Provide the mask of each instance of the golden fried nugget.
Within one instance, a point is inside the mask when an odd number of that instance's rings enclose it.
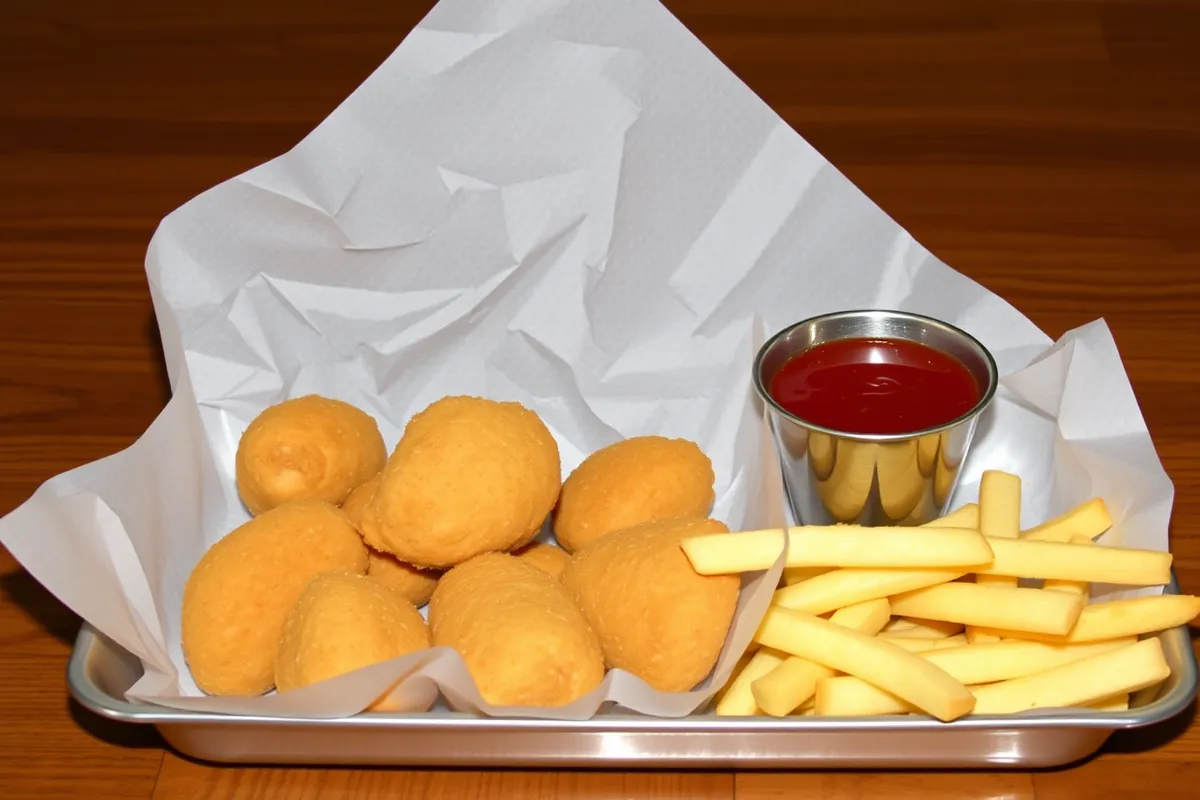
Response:
[[[454,567],[440,580],[430,603],[429,618],[435,646],[450,646],[461,654],[483,698],[490,704],[549,707],[566,705],[595,688],[604,677],[604,661],[596,636],[560,582],[542,570],[508,554],[488,552]]]
[[[570,558],[569,554],[561,548],[544,542],[534,541],[516,550],[512,554],[520,560],[538,567],[556,578],[560,577],[565,565]]]
[[[437,401],[412,418],[385,469],[379,486],[361,518],[362,532],[369,545],[419,567],[447,568],[484,552],[510,550],[531,540],[545,521],[557,497],[561,477],[558,445],[537,415],[515,402],[498,402],[472,397],[450,397]]]
[[[442,573],[436,570],[422,569],[398,560],[393,555],[369,549],[368,557],[369,561],[367,575],[401,594],[404,598],[418,607],[427,604]]]
[[[621,441],[597,451],[585,459],[564,482],[553,519],[554,534],[562,546],[572,552],[607,533],[659,519],[674,517],[705,517],[714,503],[714,473],[710,460],[695,443],[682,439],[670,439],[658,436],[642,436]]]
[[[240,497],[252,514],[258,514],[289,500],[310,499],[339,504],[355,488],[383,468],[387,457],[386,448],[375,419],[348,403],[308,394],[267,408],[252,421],[240,439],[236,456],[236,482]]]
[[[253,696],[269,691],[273,685],[276,652],[286,617],[313,578],[332,569],[364,573],[367,567],[367,549],[344,513],[332,505],[318,501],[294,501],[283,504],[248,521],[218,541],[201,557],[184,586],[182,613],[182,648],[193,678],[200,689],[210,695]]]
[[[275,685],[278,691],[283,692],[320,682],[358,669],[431,647],[431,633],[414,605],[388,586],[355,572],[336,571],[322,574],[311,581],[286,618],[279,643],[274,666]]]
[[[720,521],[701,518],[673,518],[660,520],[604,535],[573,556],[560,578],[598,635],[608,665],[636,674],[654,688],[669,692],[690,690],[710,673],[719,655],[735,612],[741,581],[737,575],[701,576],[693,570],[679,543],[687,537],[729,531]]]
[[[352,490],[341,503],[341,508],[347,515],[356,528],[361,529],[361,521],[364,511],[376,492],[382,480],[382,472],[380,472]]]

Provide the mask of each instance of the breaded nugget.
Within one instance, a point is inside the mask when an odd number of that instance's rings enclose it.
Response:
[[[368,577],[388,586],[396,591],[408,601],[418,607],[427,604],[442,573],[435,570],[418,568],[399,560],[390,554],[384,553],[369,549],[369,564],[367,572]]]
[[[517,403],[492,401],[473,397],[449,397],[436,402],[412,418],[386,466],[380,484],[361,519],[363,535],[369,545],[419,567],[447,568],[484,552],[509,550],[533,539],[553,507],[561,480],[559,453],[553,437],[537,415]]]
[[[387,456],[386,448],[375,421],[371,416],[344,402],[309,394],[267,408],[252,421],[240,439],[236,456],[236,481],[239,494],[251,514],[258,514],[289,500],[310,499],[339,504],[355,488],[383,468]]]
[[[348,516],[356,528],[361,528],[361,521],[363,513],[380,485],[382,478],[382,472],[379,472],[353,489],[341,503],[340,507]]]
[[[693,570],[679,543],[689,536],[726,532],[726,526],[715,520],[699,518],[671,518],[609,533],[578,552],[567,565],[561,579],[600,639],[607,665],[636,674],[657,690],[672,692],[690,690],[710,673],[717,660],[734,615],[740,588],[738,575],[700,576]]]
[[[418,607],[427,603],[440,576],[441,571],[419,568],[401,561],[391,554],[369,548],[369,564],[367,574],[390,586]],[[352,491],[340,507],[346,512],[357,529],[362,530],[361,520],[367,505],[373,497],[383,477],[381,472]]]
[[[568,553],[560,547],[538,541],[534,541],[516,550],[512,554],[521,561],[535,566],[557,578],[561,576],[562,571],[570,557]]]
[[[627,439],[594,452],[579,465],[564,482],[553,519],[555,535],[561,545],[572,552],[607,533],[658,519],[687,516],[705,517],[714,503],[714,472],[709,458],[691,441],[653,436],[644,436]]]
[[[453,568],[440,580],[429,605],[429,619],[435,646],[450,646],[461,654],[483,698],[490,704],[550,707],[565,705],[594,689],[604,677],[604,662],[596,637],[560,582],[542,570],[507,554],[488,552]]]
[[[414,606],[393,589],[356,572],[337,571],[321,574],[311,581],[286,618],[279,643],[274,670],[276,689],[283,692],[320,682],[354,670],[430,647],[431,639],[429,628]]]
[[[200,689],[210,695],[254,696],[269,691],[273,686],[275,657],[285,619],[314,576],[334,569],[364,573],[367,567],[367,549],[345,514],[336,507],[320,501],[292,501],[267,511],[232,531],[208,549],[192,571],[184,588],[182,612],[182,648],[193,678]]]

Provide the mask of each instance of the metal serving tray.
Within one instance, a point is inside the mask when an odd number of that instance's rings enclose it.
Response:
[[[709,713],[681,719],[663,719],[609,712],[589,720],[572,722],[480,718],[439,708],[423,714],[372,713],[339,720],[281,719],[193,712],[127,702],[122,698],[143,672],[139,660],[85,624],[79,633],[67,672],[72,696],[94,713],[114,720],[153,725],[176,750],[194,758],[216,762],[268,764],[533,767],[680,768],[1031,768],[1065,765],[1095,753],[1114,731],[1157,724],[1183,711],[1197,695],[1197,664],[1186,627],[1160,633],[1172,674],[1155,698],[1125,712],[1078,711],[995,717],[971,717],[947,724],[926,717],[820,718],[721,718]]]

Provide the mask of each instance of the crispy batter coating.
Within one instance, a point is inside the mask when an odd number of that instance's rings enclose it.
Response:
[[[461,654],[483,698],[490,704],[550,707],[565,705],[594,689],[604,677],[603,657],[595,635],[559,581],[542,570],[505,553],[489,553],[475,557],[447,572],[436,588],[430,604],[429,619],[435,646],[450,646]]]
[[[534,538],[557,499],[561,472],[557,444],[538,416],[517,403],[492,401],[473,397],[452,397],[439,400],[412,418],[386,466],[380,484],[361,518],[363,536],[369,545],[419,567],[448,568],[481,553],[513,549]]]
[[[536,566],[556,578],[560,577],[563,570],[571,555],[561,548],[544,542],[534,541],[512,552],[515,557],[526,563]]]
[[[683,539],[691,536],[728,531],[720,521],[701,518],[671,518],[609,533],[579,551],[566,566],[561,579],[598,636],[608,665],[636,674],[657,690],[673,692],[690,690],[708,675],[716,663],[734,615],[740,588],[738,575],[701,576],[694,571],[679,545]]]
[[[268,408],[252,421],[240,439],[236,456],[236,479],[239,495],[252,514],[258,514],[289,500],[310,499],[339,504],[357,486],[382,469],[387,457],[386,448],[375,421],[371,416],[347,403],[314,395],[310,395],[282,402]]]
[[[659,519],[681,516],[705,517],[714,503],[714,473],[710,460],[694,442],[657,436],[644,436],[627,439],[596,451],[583,461],[564,482],[554,516],[553,524],[556,537],[562,546],[573,552],[607,533]]]
[[[194,568],[185,585],[182,612],[182,648],[193,678],[200,690],[213,695],[253,696],[269,691],[273,686],[275,657],[285,619],[312,579],[325,571],[342,570],[364,573],[367,567],[367,549],[344,513],[330,504],[318,501],[292,501],[263,513],[223,537],[207,551]]]
[[[320,682],[361,668],[427,648],[432,644],[429,628],[414,606],[393,589],[356,572],[338,571],[321,574],[311,581],[286,618],[276,656],[274,674],[277,691],[283,692]]]
[[[418,568],[397,559],[392,555],[369,549],[368,557],[369,561],[367,576],[395,590],[409,602],[419,607],[428,603],[442,573],[435,570]]]

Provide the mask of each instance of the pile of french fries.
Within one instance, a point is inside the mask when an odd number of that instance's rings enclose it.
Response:
[[[1164,595],[1088,603],[1092,583],[1151,586],[1170,583],[1171,554],[1093,544],[1112,524],[1103,500],[1094,499],[1023,533],[1019,528],[1021,489],[1018,476],[991,470],[982,476],[979,500],[922,527],[865,528],[851,525],[817,526],[698,536],[681,545],[696,572],[707,575],[765,570],[775,562],[788,538],[784,580],[739,666],[716,699],[718,716],[807,715],[846,717],[918,713],[949,721],[971,714],[1010,714],[1030,709],[1067,707],[1120,710],[1139,704],[1138,692],[1152,692],[1171,675],[1157,632],[1190,622],[1200,616],[1200,597]],[[1042,581],[1039,589],[1018,585],[1020,578]]]

